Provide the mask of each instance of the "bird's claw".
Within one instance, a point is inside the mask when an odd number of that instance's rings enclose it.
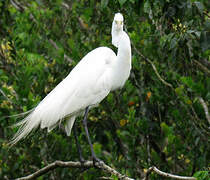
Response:
[[[98,158],[95,156],[93,156],[93,163],[94,167],[98,168],[98,167],[102,165],[103,161]],[[98,163],[97,165],[95,164]]]
[[[80,162],[82,167],[86,161],[86,160],[83,159],[85,158],[80,158]]]
[[[81,158],[80,159],[81,167],[81,171],[84,172],[89,169],[89,167],[85,167],[84,165],[86,161],[83,157]]]

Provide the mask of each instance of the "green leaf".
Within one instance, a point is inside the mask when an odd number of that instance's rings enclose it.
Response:
[[[209,49],[210,47],[210,33],[205,31],[204,30],[201,34],[201,46],[203,51],[205,51]]]
[[[101,153],[102,145],[100,143],[96,142],[93,144],[94,153],[95,151],[96,155],[100,155]]]
[[[123,4],[128,0],[118,0],[121,6],[123,6]]]
[[[209,172],[207,171],[199,171],[197,172],[193,175],[193,176],[199,179],[196,180],[209,180],[210,176],[209,178]]]
[[[185,76],[187,77],[184,76],[180,78],[181,82],[182,82],[188,86],[188,87],[192,87],[194,82],[193,81],[191,77]]]
[[[167,35],[163,35],[160,39],[160,45],[163,49],[165,45],[167,40]]]
[[[164,132],[167,137],[169,137],[170,135],[171,141],[174,139],[173,134],[173,128],[168,126],[165,122],[162,122],[161,124],[161,128],[163,132]]]
[[[147,0],[144,4],[144,11],[145,13],[149,13],[151,9],[151,6],[149,1]]]
[[[103,9],[107,7],[109,0],[102,0],[101,3],[101,8]]]
[[[200,38],[201,34],[201,32],[199,31],[195,31],[196,36],[199,38]]]
[[[203,14],[204,7],[202,3],[197,1],[193,3],[196,5],[194,6],[196,6],[200,13],[201,14]]]
[[[33,65],[33,63],[37,63],[37,62],[40,57],[40,55],[39,54],[31,53],[26,53],[27,60],[31,62]]]
[[[20,33],[17,35],[23,42],[27,37],[27,34],[24,32]]]
[[[177,44],[177,38],[175,37],[171,40],[170,45],[170,50],[174,49]]]
[[[134,4],[135,2],[135,0],[130,0],[128,1]]]

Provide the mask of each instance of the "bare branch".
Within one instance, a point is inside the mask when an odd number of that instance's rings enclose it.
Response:
[[[69,10],[71,10],[71,9],[67,3],[63,2],[62,1],[62,6]]]
[[[15,180],[28,180],[36,178],[41,176],[52,170],[53,170],[59,167],[62,168],[89,168],[93,167],[94,168],[95,166],[101,170],[116,176],[120,179],[127,180],[133,180],[133,179],[121,174],[114,169],[110,167],[103,162],[96,162],[94,167],[93,161],[87,161],[83,164],[82,164],[79,162],[67,161],[69,162],[60,161],[56,161],[39,170],[35,172],[34,173],[24,177],[18,178]]]
[[[210,76],[210,70],[202,64],[196,60],[193,60],[193,63],[198,67],[209,76]]]
[[[163,84],[164,84],[169,87],[173,88],[173,86],[169,83],[164,80],[160,75],[157,70],[154,64],[153,63],[153,62],[146,58],[147,61],[151,64],[153,69],[155,72],[157,76]]]
[[[0,89],[0,92],[12,105],[13,103],[7,96],[2,89]]]
[[[210,68],[210,62],[206,59],[200,59],[199,62],[200,62],[205,66],[208,68]]]
[[[49,41],[53,46],[57,51],[59,48],[55,42],[51,39],[49,39]],[[70,63],[74,62],[73,61],[70,57],[65,54],[64,55],[64,59],[66,60]]]
[[[158,174],[162,176],[167,177],[174,179],[187,180],[195,180],[197,179],[193,177],[181,176],[175,175],[161,171],[157,168],[154,166],[153,166],[149,168],[146,173],[146,178],[145,176],[144,180],[148,180],[149,174],[153,171]]]
[[[207,11],[202,12],[209,18],[210,18],[210,16]]]
[[[98,179],[105,180],[115,180],[113,178],[109,177],[101,177]]]
[[[17,3],[12,0],[10,0],[11,4],[18,10],[21,11],[22,10],[17,4]]]
[[[137,50],[135,46],[133,44],[133,47],[137,54],[139,55],[144,59],[151,64],[152,67],[155,72],[155,73],[161,82],[165,85],[169,87],[173,88],[172,84],[171,84],[167,82],[161,77],[156,68],[153,62],[142,54],[141,52]]]
[[[208,119],[209,125],[210,123],[210,118],[207,105],[206,104],[202,97],[197,98],[199,99],[199,101],[203,107],[206,117],[207,121]]]

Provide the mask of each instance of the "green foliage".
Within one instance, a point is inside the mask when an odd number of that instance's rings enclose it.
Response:
[[[40,0],[30,1],[22,0],[17,8],[8,0],[0,1],[0,113],[0,179],[12,179],[29,174],[55,160],[75,161],[79,159],[73,136],[68,137],[58,128],[49,134],[44,130],[37,131],[14,147],[9,148],[6,144],[18,129],[9,127],[19,120],[9,116],[28,111],[34,107],[65,77],[84,55],[93,49],[100,46],[106,46],[118,51],[111,44],[111,25],[114,14],[119,11],[124,15],[125,23],[125,28],[129,35],[132,43],[132,71],[129,79],[122,90],[112,93],[96,108],[90,111],[88,124],[96,155],[118,171],[136,179],[141,179],[146,169],[154,165],[167,172],[182,175],[193,175],[201,180],[209,179],[208,170],[210,153],[209,138],[209,126],[203,106],[197,98],[202,97],[208,109],[210,102],[210,80],[209,75],[210,63],[209,14],[208,10],[210,6],[209,2],[205,0],[165,0],[147,0],[141,1],[137,0],[97,1],[70,1],[60,0],[52,1]],[[95,179],[108,175],[94,168],[86,171],[81,171],[77,169],[64,169],[60,168],[39,178],[40,179],[76,179]],[[86,139],[81,119],[77,119],[76,124],[80,141],[85,159],[90,159],[90,149]],[[171,84],[171,87],[166,86],[157,75],[157,71],[166,82]],[[157,179],[160,177],[152,174],[150,179]],[[142,57],[140,53],[147,57],[151,62]],[[70,57],[73,61],[72,63],[65,57]],[[150,62],[156,67],[156,73]]]
[[[208,180],[210,177],[209,172],[207,171],[199,171],[195,173],[194,176],[195,177],[199,180]]]

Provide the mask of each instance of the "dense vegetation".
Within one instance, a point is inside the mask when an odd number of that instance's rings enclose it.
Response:
[[[112,48],[116,53],[117,49],[111,44],[111,25],[115,12],[121,12],[125,17],[125,28],[132,40],[132,71],[129,79],[122,90],[112,93],[96,108],[90,111],[88,124],[95,151],[99,158],[122,173],[134,178],[141,179],[148,168],[154,165],[167,172],[172,172],[179,175],[196,176],[202,179],[208,179],[210,156],[210,120],[208,112],[210,101],[210,13],[207,11],[210,7],[209,1],[205,0],[196,1],[192,0],[120,0],[112,1],[106,0],[96,1],[92,0],[86,1],[57,0],[53,1],[39,0],[32,1],[22,0],[0,0],[0,7],[0,159],[0,179],[10,179],[27,175],[56,160],[77,161],[79,158],[73,136],[68,138],[59,127],[48,135],[45,129],[34,132],[30,136],[13,147],[9,148],[7,142],[15,133],[18,129],[9,127],[17,122],[17,118],[7,117],[32,109],[65,77],[84,55],[93,49],[100,46],[106,46]],[[41,179],[78,179],[95,179],[108,175],[94,168],[85,171],[78,169],[63,169],[59,168],[41,177]],[[85,159],[90,159],[90,150],[81,121],[79,118],[75,124],[79,132],[79,138]],[[151,179],[165,179],[155,174],[150,174]]]

